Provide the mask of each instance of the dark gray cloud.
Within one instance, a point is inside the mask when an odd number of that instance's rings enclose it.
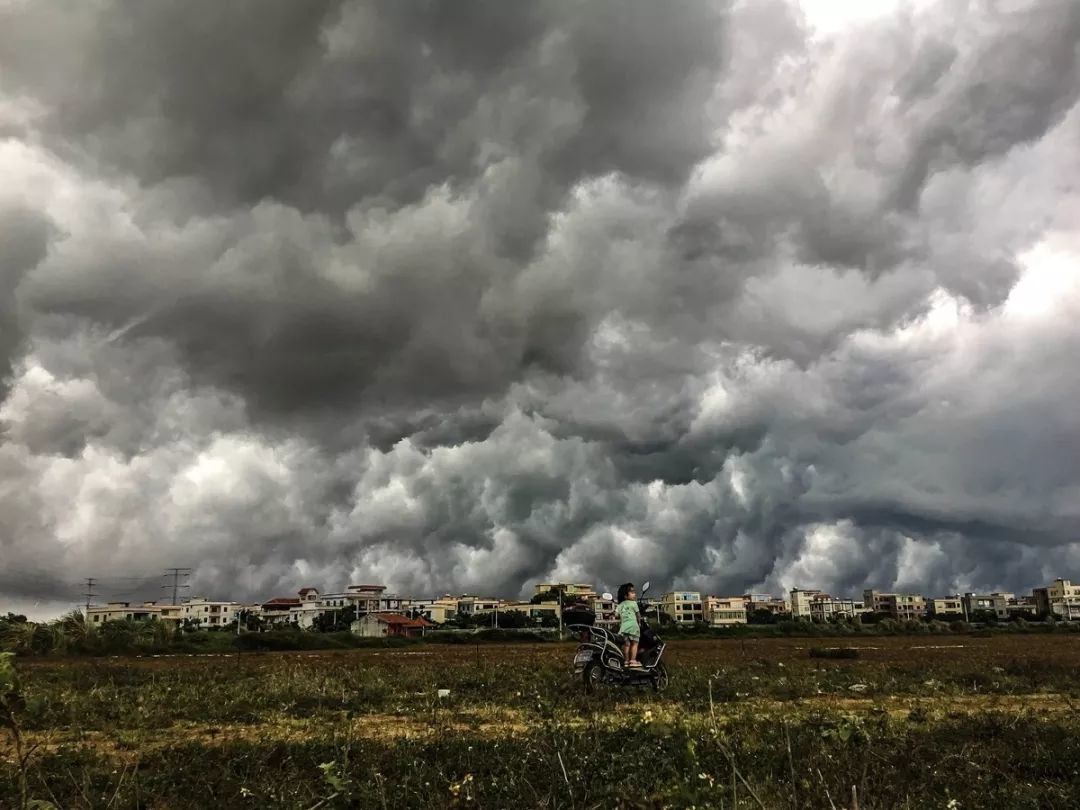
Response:
[[[37,211],[13,203],[0,209],[0,233],[4,234],[0,245],[0,379],[6,377],[11,370],[8,363],[22,341],[22,332],[15,298],[16,291],[24,276],[44,259],[48,249],[50,237],[50,221]],[[5,390],[0,383],[0,393]]]
[[[407,592],[463,588],[511,593],[539,578],[574,575],[607,584],[644,577],[715,590],[792,586],[1029,586],[1077,563],[1077,354],[1080,14],[1068,0],[906,9],[824,36],[794,2],[596,3],[257,2],[193,9],[186,3],[95,0],[78,7],[10,0],[0,4],[0,357],[7,370],[0,407],[0,550],[7,570],[143,577],[166,565],[194,565],[197,589],[245,596],[378,577]],[[6,575],[0,597],[57,599],[70,579]]]

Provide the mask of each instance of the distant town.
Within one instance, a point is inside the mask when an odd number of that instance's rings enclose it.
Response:
[[[87,604],[85,619],[91,626],[113,621],[160,621],[191,629],[229,629],[256,632],[286,627],[307,630],[348,630],[363,637],[420,636],[432,629],[457,627],[554,628],[572,622],[573,611],[593,610],[599,623],[611,622],[615,604],[588,583],[538,583],[529,602],[465,594],[427,599],[415,599],[388,592],[387,586],[374,584],[351,585],[342,591],[322,593],[316,587],[302,587],[295,596],[272,598],[258,604],[195,598],[168,604],[158,602]],[[937,621],[1080,620],[1080,586],[1061,578],[1024,596],[1009,592],[967,593],[937,597],[866,589],[860,599],[836,597],[816,588],[793,588],[786,597],[756,592],[733,596],[704,595],[697,591],[671,590],[648,604],[649,615],[660,624],[712,627],[774,623],[784,620],[818,622]]]

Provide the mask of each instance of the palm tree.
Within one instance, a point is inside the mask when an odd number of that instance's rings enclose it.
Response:
[[[73,610],[52,623],[57,636],[55,648],[67,652],[76,651],[84,649],[91,633],[91,627],[86,621],[82,612],[78,610]]]

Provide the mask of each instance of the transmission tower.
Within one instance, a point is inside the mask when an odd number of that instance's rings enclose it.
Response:
[[[190,574],[192,568],[167,568],[165,576],[172,576],[172,585],[166,584],[161,586],[164,589],[172,588],[172,605],[178,604],[178,596],[179,590],[189,588],[189,585],[180,583],[181,578],[187,578]]]
[[[89,577],[85,579],[85,584],[86,590],[84,594],[86,600],[85,604],[86,614],[88,616],[89,611],[94,595],[94,587],[97,581],[95,578]]]

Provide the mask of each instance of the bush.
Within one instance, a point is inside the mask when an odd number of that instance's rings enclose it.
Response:
[[[858,659],[860,654],[858,649],[849,647],[843,648],[828,648],[814,647],[809,650],[809,657],[823,659]]]
[[[550,636],[534,632],[530,632],[489,628],[470,633],[438,632],[432,633],[425,637],[426,642],[441,644],[503,643],[508,642],[524,643],[545,642],[552,640]]]
[[[363,642],[378,642],[380,646],[383,641],[396,641],[396,639],[363,639],[347,632],[323,633],[312,633],[296,630],[284,630],[275,632],[242,634],[234,637],[233,645],[235,649],[245,651],[296,651],[330,649],[346,649],[370,645]],[[404,638],[399,641],[408,642]]]

